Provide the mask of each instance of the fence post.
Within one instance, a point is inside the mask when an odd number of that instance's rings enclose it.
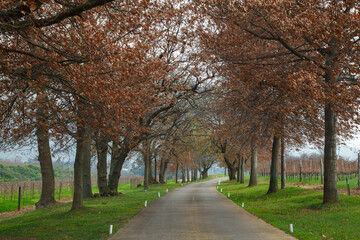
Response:
[[[21,186],[19,186],[18,195],[18,211],[20,211],[21,197]]]
[[[34,199],[35,189],[35,184],[33,181],[32,186],[32,199]]]
[[[348,178],[346,178],[347,191],[347,195],[351,196],[350,195],[350,188],[348,180]]]

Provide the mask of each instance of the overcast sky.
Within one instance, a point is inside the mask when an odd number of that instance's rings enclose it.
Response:
[[[30,159],[34,159],[37,155],[37,151],[36,147],[24,147],[24,148],[13,150],[9,152],[0,152],[0,159],[8,160],[12,160],[16,158],[22,161],[26,161]],[[360,133],[358,136],[351,140],[346,141],[345,144],[338,145],[338,155],[350,160],[357,160],[357,154],[360,150]],[[297,151],[293,150],[287,153],[289,154],[298,156],[304,153],[308,154],[315,153],[322,153],[323,149],[320,150],[310,146],[309,146]],[[56,155],[52,160],[55,161],[61,157],[64,162],[70,161],[74,161],[75,154],[73,153],[68,154]]]

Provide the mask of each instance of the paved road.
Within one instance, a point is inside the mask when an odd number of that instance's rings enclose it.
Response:
[[[143,240],[193,240],[244,239],[265,240],[296,239],[289,235],[254,216],[235,204],[217,191],[215,187],[217,179],[206,182],[198,183],[193,183],[174,190],[152,203],[145,209],[137,215],[126,225],[110,238],[111,240],[130,239]]]

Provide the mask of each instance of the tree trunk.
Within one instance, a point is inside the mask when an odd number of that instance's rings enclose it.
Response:
[[[147,190],[149,189],[150,179],[150,173],[149,168],[151,168],[151,162],[149,152],[149,140],[144,140],[143,143],[143,152],[144,150],[143,158],[145,167],[144,170],[144,189]]]
[[[109,177],[109,181],[108,185],[109,193],[112,195],[118,195],[118,185],[121,174],[122,167],[130,151],[129,142],[128,144],[129,139],[124,139],[124,142],[122,146],[120,146],[120,143],[116,141],[113,142],[113,144],[111,156],[111,163]]]
[[[35,204],[37,210],[38,209],[44,207],[48,207],[56,202],[54,197],[55,191],[55,181],[53,168],[51,156],[51,152],[49,142],[49,128],[45,105],[46,101],[46,97],[39,93],[39,105],[38,109],[36,113],[37,121],[37,127],[36,132],[38,147],[38,155],[39,153],[38,161],[40,162],[42,181],[42,187],[40,200]]]
[[[237,154],[238,159],[238,163],[237,176],[237,182],[241,183],[240,182],[241,176],[241,154]]]
[[[257,184],[257,147],[252,140],[251,147],[251,169],[250,176],[249,187],[258,185]]]
[[[185,170],[183,165],[182,168],[182,183],[185,183],[186,182],[185,175]]]
[[[325,108],[325,137],[324,160],[324,189],[323,202],[324,204],[329,203],[336,202],[339,200],[337,192],[336,171],[336,132],[337,128],[336,123],[337,121],[336,116],[331,107],[328,103]]]
[[[178,183],[178,175],[179,165],[177,161],[176,164],[176,173],[175,182]]]
[[[228,171],[229,179],[232,180],[236,179],[236,168],[232,167],[231,169],[229,166]]]
[[[240,179],[240,183],[245,183],[245,179],[244,181],[245,177],[245,159],[246,158],[242,157],[241,162],[241,172]]]
[[[77,136],[76,153],[74,167],[74,190],[72,206],[71,211],[78,210],[76,209],[81,209],[83,206],[83,172],[84,150],[85,136],[86,134],[85,127],[80,124],[78,124],[77,128]]]
[[[154,183],[155,183],[159,182],[157,180],[157,161],[156,154],[154,154]]]
[[[189,167],[186,168],[187,174],[187,182],[190,182],[190,176],[189,171]]]
[[[86,126],[85,131],[83,146],[84,150],[83,163],[83,197],[84,199],[93,197],[92,196],[92,192],[91,175],[91,150],[92,140],[89,126]]]
[[[301,183],[303,179],[302,164],[302,160],[300,157],[299,162],[299,180]]]
[[[164,179],[165,169],[164,171],[165,167],[165,161],[164,157],[161,157],[160,163],[159,176],[159,182],[163,184],[164,183],[165,183]]]
[[[284,137],[282,137],[281,140],[281,189],[285,189],[286,187],[286,170],[285,153],[285,144]]]
[[[105,137],[100,136],[98,140],[96,142],[96,147],[98,160],[97,167],[97,182],[100,196],[104,196],[108,194],[109,193],[107,177],[107,163],[108,143],[108,139]]]
[[[278,169],[277,169],[279,161],[280,143],[280,138],[275,135],[274,134],[272,150],[272,155],[270,173],[270,180],[269,189],[267,193],[269,194],[278,192]]]

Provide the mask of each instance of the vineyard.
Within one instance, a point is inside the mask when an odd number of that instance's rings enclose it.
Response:
[[[317,156],[313,157],[304,158],[300,157],[296,158],[289,158],[286,162],[286,182],[294,183],[296,182],[306,184],[323,184],[324,179],[323,176],[324,169],[323,165],[322,158]],[[358,178],[359,172],[359,161],[350,161],[339,158],[337,161],[337,180],[339,188],[347,188],[347,180],[350,188],[357,188],[359,183]],[[266,164],[260,171],[260,175],[264,177],[264,179],[269,179],[270,173],[270,164]],[[279,175],[279,183],[280,181],[280,173]]]
[[[0,213],[2,212],[13,211],[26,206],[34,205],[40,198],[42,185],[42,181],[27,181],[23,182],[0,182]],[[66,200],[71,201],[72,199],[74,189],[73,184],[73,180],[59,180],[55,182],[55,200]],[[122,187],[125,183],[129,185],[129,188],[134,188],[143,181],[143,177],[121,177],[119,183]],[[93,193],[98,193],[97,183],[97,179],[92,179],[92,189]],[[20,201],[18,200],[20,195]]]

